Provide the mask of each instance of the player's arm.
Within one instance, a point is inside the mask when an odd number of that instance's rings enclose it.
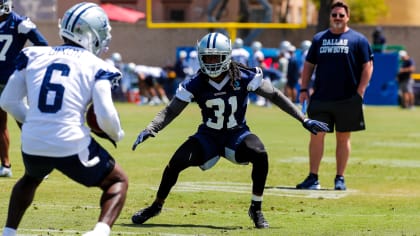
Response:
[[[262,80],[260,85],[255,91],[256,94],[266,98],[268,99],[277,106],[281,109],[295,118],[300,121],[303,122],[305,118],[305,115],[291,102],[289,98],[288,98],[280,91],[274,87],[273,87],[271,83],[267,82],[266,80]]]
[[[4,110],[15,118],[18,123],[22,124],[25,120],[28,109],[28,107],[24,100],[26,96],[26,86],[22,71],[16,70],[11,76],[2,93],[0,100],[0,105],[2,108]]]
[[[326,123],[315,120],[310,119],[305,117],[304,115],[284,94],[274,87],[267,81],[263,80],[261,84],[255,91],[255,93],[268,99],[284,111],[292,116],[301,122],[304,128],[305,128],[315,135],[319,132],[328,132],[329,130],[328,126]]]
[[[146,128],[147,129],[152,132],[153,135],[156,135],[159,131],[163,129],[177,117],[185,108],[189,103],[181,100],[176,97],[174,97],[166,107],[158,113],[155,117]]]
[[[40,32],[37,28],[35,24],[28,18],[25,18],[18,26],[18,32],[22,34],[26,34],[29,40],[30,41],[36,46],[47,46],[48,44],[47,40],[45,38]]]
[[[146,128],[142,131],[140,133],[132,146],[132,150],[135,150],[138,145],[143,142],[150,137],[155,137],[158,132],[164,128],[174,120],[185,108],[189,103],[180,99],[175,96],[165,108],[159,112]]]
[[[111,88],[111,84],[109,80],[97,80],[94,85],[92,98],[94,106],[94,111],[96,115],[98,124],[101,129],[113,140],[116,142],[120,141],[124,136],[124,132],[121,126],[120,120],[116,109],[113,103],[112,99]]]

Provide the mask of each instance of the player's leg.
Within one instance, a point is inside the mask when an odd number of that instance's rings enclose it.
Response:
[[[239,163],[252,162],[252,171],[251,176],[253,184],[252,187],[252,196],[251,205],[248,212],[251,218],[254,222],[257,228],[268,228],[269,225],[262,212],[262,201],[269,166],[268,161],[268,156],[264,146],[260,139],[254,134],[248,134],[238,146],[235,152],[235,160]]]
[[[11,236],[16,235],[16,231],[18,226],[22,219],[26,210],[32,202],[37,188],[44,178],[47,175],[51,172],[53,168],[46,158],[35,156],[28,155],[24,153],[22,153],[23,162],[25,167],[25,174],[17,181],[12,190],[10,198],[8,213],[5,229],[3,231],[3,236]]]
[[[112,227],[119,215],[124,205],[128,186],[128,178],[120,166],[115,161],[113,157],[101,146],[93,139],[92,140],[87,149],[86,149],[75,155],[65,158],[59,158],[56,168],[71,179],[87,187],[97,187],[101,188],[102,192],[100,199],[100,205],[101,209],[97,224],[93,230],[83,235],[109,235]]]
[[[43,179],[37,179],[29,176],[25,174],[24,176],[20,178],[14,186],[10,197],[8,213],[5,228],[3,235],[16,235],[16,231],[18,226],[22,219],[26,210],[32,202],[37,188]],[[5,234],[6,230],[10,234]]]
[[[156,84],[155,78],[151,76],[147,76],[145,81],[146,81],[148,93],[149,93],[151,97],[150,98],[150,103],[149,101],[148,105],[158,105],[162,102],[161,101],[158,95],[159,95],[155,87],[155,82]]]
[[[122,169],[117,163],[111,173],[101,182],[100,187],[103,191],[100,202],[101,210],[99,218],[99,222],[103,222],[110,226],[114,224],[120,213],[122,209],[125,202],[128,185],[128,178]]]
[[[11,164],[9,158],[9,146],[10,142],[9,133],[7,126],[7,113],[3,110],[0,107],[0,158],[1,162],[0,171],[0,177],[11,177],[12,175],[11,168]]]
[[[169,100],[164,89],[164,85],[166,82],[167,78],[165,77],[159,77],[156,82],[155,87],[160,97],[160,98],[164,104],[168,104],[169,102]]]
[[[174,154],[166,167],[165,167],[157,194],[155,200],[152,205],[146,208],[142,209],[135,213],[132,217],[132,222],[137,224],[141,224],[160,213],[165,201],[169,194],[171,189],[176,183],[178,179],[180,172],[187,168],[191,166],[198,166],[203,164],[203,149],[200,143],[196,138],[190,138],[182,144],[177,150]]]

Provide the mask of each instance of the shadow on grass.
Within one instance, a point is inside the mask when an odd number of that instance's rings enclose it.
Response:
[[[287,186],[266,186],[265,189],[271,189],[286,190],[303,191],[338,191],[332,188],[322,188],[318,190],[299,189],[295,188],[297,187]],[[338,192],[340,192],[339,190]]]
[[[241,226],[222,226],[206,225],[186,224],[132,224],[125,224],[119,224],[119,225],[128,227],[141,228],[150,228],[159,227],[178,228],[205,228],[219,230],[240,230],[245,228]]]

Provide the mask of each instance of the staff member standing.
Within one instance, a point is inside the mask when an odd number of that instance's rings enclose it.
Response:
[[[362,107],[364,94],[367,87],[373,71],[373,53],[369,43],[365,36],[349,27],[348,22],[350,18],[350,10],[344,2],[338,1],[331,6],[330,23],[330,28],[315,35],[307,55],[302,74],[302,84],[299,98],[300,102],[309,101],[308,110],[309,118],[328,123],[331,132],[336,131],[336,175],[334,181],[334,190],[346,190],[344,174],[351,151],[351,132],[365,129],[365,124]],[[318,173],[324,150],[324,144],[325,132],[321,132],[316,135],[311,135],[309,146],[309,175],[304,181],[296,186],[299,189],[320,189],[320,184],[318,180]],[[308,90],[312,74],[315,69],[314,93],[309,97]]]

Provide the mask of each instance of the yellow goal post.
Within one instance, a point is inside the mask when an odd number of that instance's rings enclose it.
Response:
[[[170,28],[174,29],[185,28],[197,28],[202,29],[206,28],[217,29],[226,29],[232,39],[236,39],[237,30],[240,29],[301,29],[307,27],[307,0],[302,0],[303,5],[300,9],[301,21],[298,23],[291,23],[269,22],[265,23],[261,22],[210,22],[206,21],[198,22],[157,22],[153,20],[153,11],[152,4],[153,0],[146,0],[146,24],[148,28],[155,29]],[[278,4],[279,0],[271,0],[270,3],[273,4]]]

